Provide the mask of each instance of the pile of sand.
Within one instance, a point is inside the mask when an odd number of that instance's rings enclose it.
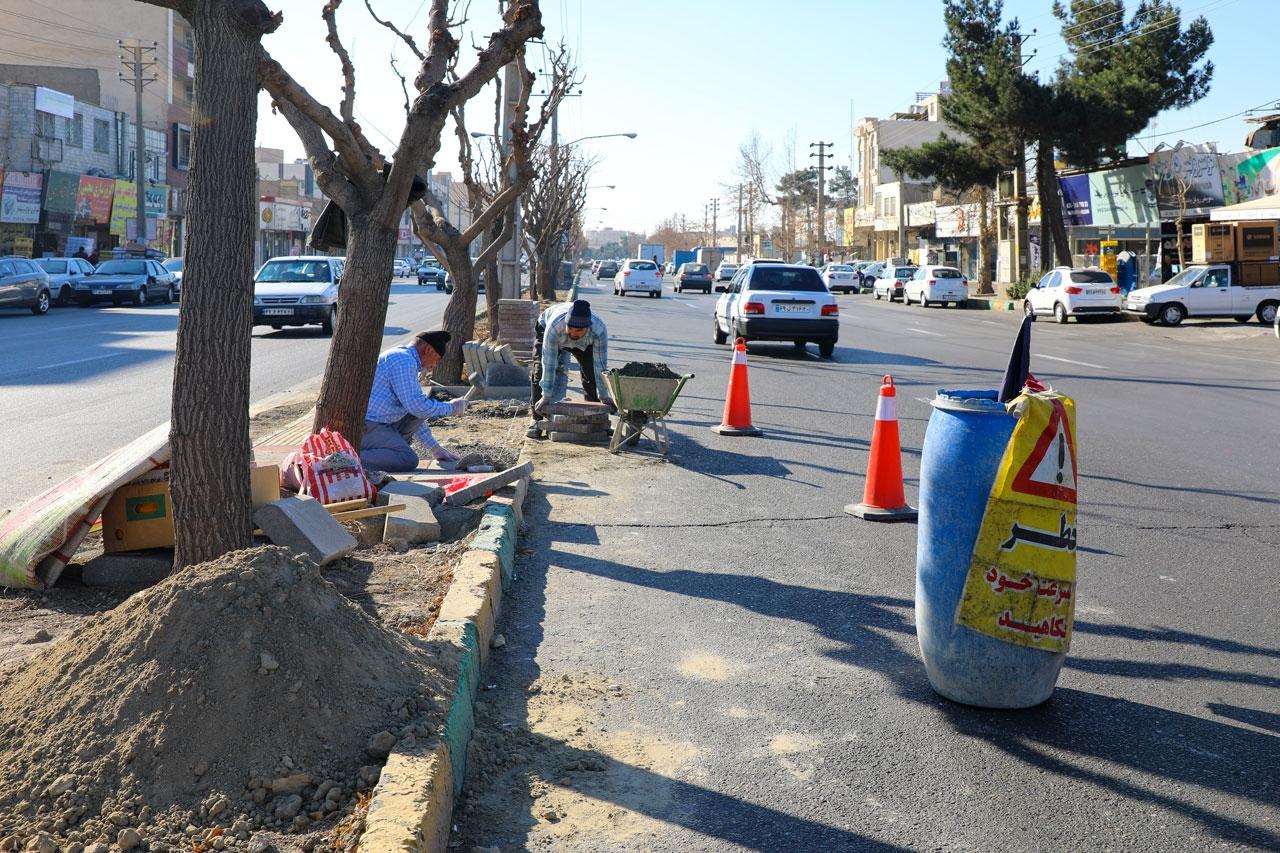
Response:
[[[217,561],[187,570],[85,622],[81,629],[0,680],[0,844],[94,851],[104,841],[159,850],[192,848],[222,827],[214,848],[263,848],[261,831],[312,834],[286,846],[310,849],[351,807],[355,793],[373,786],[389,748],[431,738],[443,703],[438,670],[457,663],[419,638],[385,629],[336,591],[312,563],[278,547],[233,552]]]

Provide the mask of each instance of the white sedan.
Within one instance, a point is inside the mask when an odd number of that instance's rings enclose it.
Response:
[[[957,268],[937,265],[926,265],[917,269],[903,285],[903,296],[904,304],[918,303],[923,307],[934,305],[944,305],[949,302],[960,308],[967,302],[968,291],[967,280]]]
[[[1099,269],[1073,269],[1069,267],[1058,267],[1046,274],[1035,287],[1029,290],[1024,300],[1024,313],[1033,320],[1039,315],[1052,315],[1059,324],[1066,324],[1071,316],[1098,316],[1119,317],[1122,310],[1122,297],[1120,289],[1109,274]]]
[[[832,292],[860,292],[860,286],[855,266],[848,264],[832,263],[822,267],[821,274],[823,281]]]
[[[662,295],[662,282],[661,273],[657,265],[651,261],[636,259],[626,259],[614,277],[614,295],[625,296],[628,291],[645,293],[651,297],[659,299]]]

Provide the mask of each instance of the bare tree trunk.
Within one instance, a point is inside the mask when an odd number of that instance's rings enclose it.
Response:
[[[979,249],[978,258],[979,268],[978,272],[979,284],[978,293],[986,295],[994,293],[990,264],[992,242],[993,238],[990,213],[990,195],[991,191],[989,187],[981,187],[978,192],[979,200]]]
[[[1051,140],[1042,138],[1037,146],[1036,163],[1037,186],[1040,200],[1041,214],[1041,273],[1047,273],[1056,265],[1071,266],[1072,260],[1069,241],[1062,211],[1060,192],[1053,160],[1053,146]]]
[[[256,219],[256,169],[254,163],[258,82],[255,58],[263,32],[238,21],[258,19],[267,27],[269,16],[257,0],[239,0],[232,4],[201,2],[191,7],[197,75],[201,81],[192,111],[198,116],[192,134],[185,283],[176,342],[170,436],[172,448],[171,484],[176,547],[175,568],[197,564],[252,544],[248,419],[253,278],[252,262]]]
[[[454,291],[448,303],[443,317],[442,328],[452,335],[445,354],[439,361],[433,372],[432,379],[443,384],[465,383],[468,378],[464,375],[462,345],[474,337],[476,307],[478,298],[477,273],[471,265],[468,247],[446,246],[446,250],[454,281]],[[486,273],[486,292],[499,289],[496,278]]]
[[[316,431],[325,426],[342,433],[354,446],[359,447],[374,373],[372,368],[379,355],[391,284],[391,271],[398,231],[380,223],[376,214],[369,212],[349,219],[346,262],[338,304],[338,317],[325,369],[314,425]]]

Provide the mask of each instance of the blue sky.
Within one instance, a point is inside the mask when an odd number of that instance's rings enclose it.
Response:
[[[721,223],[733,221],[736,192],[730,194],[739,143],[755,130],[772,149],[780,171],[794,143],[796,165],[807,163],[809,141],[833,142],[836,163],[849,163],[851,107],[856,117],[881,116],[907,108],[917,92],[935,92],[946,73],[940,0],[796,0],[780,5],[757,0],[653,0],[640,4],[603,0],[542,0],[548,41],[564,40],[580,56],[584,95],[566,100],[560,112],[561,139],[617,132],[637,132],[637,139],[594,140],[582,144],[601,158],[593,183],[618,188],[593,190],[588,213],[588,223],[644,231],[674,213],[700,220],[705,202],[721,196]],[[1204,14],[1216,35],[1209,55],[1217,68],[1209,95],[1191,108],[1161,115],[1139,141],[1149,150],[1162,141],[1217,141],[1221,151],[1241,151],[1249,127],[1242,118],[1220,119],[1280,99],[1280,80],[1274,73],[1275,0],[1181,0],[1184,21]],[[393,50],[404,68],[412,68],[408,51],[368,18],[363,2],[348,0],[342,10],[342,27],[358,67],[357,106],[371,138],[387,152],[393,147],[380,133],[396,138],[403,123],[403,97],[387,62]],[[336,109],[339,80],[337,64],[324,45],[319,0],[276,0],[286,22],[265,44],[290,72]],[[1064,49],[1048,0],[1006,0],[1006,17],[1018,16],[1024,32],[1037,31],[1026,44],[1030,69],[1050,75]],[[299,142],[282,118],[270,114],[264,97],[259,126],[259,144],[284,148],[289,156],[304,156]],[[426,11],[417,0],[372,0],[377,11],[422,33]],[[470,28],[479,42],[495,25],[491,0],[472,0]],[[489,97],[472,106],[472,123],[491,124]],[[445,146],[436,168],[456,171],[456,149]],[[541,49],[533,49],[531,67],[540,67]]]

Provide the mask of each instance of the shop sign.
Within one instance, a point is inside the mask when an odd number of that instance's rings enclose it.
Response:
[[[936,210],[936,237],[940,239],[951,238],[976,237],[980,234],[979,204],[975,203],[950,206],[939,206]]]
[[[1172,219],[1184,213],[1189,216],[1203,215],[1212,207],[1222,206],[1224,200],[1222,176],[1215,144],[1208,143],[1199,145],[1183,145],[1154,153],[1149,157],[1160,214],[1164,219]]]
[[[1272,148],[1255,153],[1245,152],[1220,156],[1220,162],[1225,204],[1230,205],[1275,195],[1280,191],[1280,148]]]
[[[127,223],[137,220],[137,204],[136,187],[132,182],[116,179],[114,183],[110,221],[110,233],[124,238],[128,234]]]
[[[1132,226],[1159,223],[1159,218],[1152,172],[1149,166],[1130,166],[1093,172],[1088,175],[1092,222],[1093,226]]]
[[[35,110],[67,119],[74,119],[74,104],[75,100],[72,95],[47,88],[37,86],[35,90]]]
[[[75,212],[76,218],[96,223],[107,223],[112,219],[113,197],[116,182],[111,179],[85,175],[80,177]]]
[[[68,173],[56,171],[51,171],[48,175],[44,197],[44,208],[47,212],[71,216],[76,213],[77,198],[79,190],[79,182],[80,176]]]
[[[1059,178],[1059,185],[1063,200],[1063,206],[1066,223],[1073,226],[1088,225],[1093,224],[1093,219],[1089,183],[1089,175],[1075,175]]]
[[[0,222],[33,224],[39,222],[40,216],[41,196],[43,177],[41,173],[17,172],[12,171],[4,173],[3,184],[3,193],[0,197]]]
[[[162,218],[168,214],[168,201],[169,191],[166,185],[151,185],[144,188],[145,205],[146,215],[152,218]]]

